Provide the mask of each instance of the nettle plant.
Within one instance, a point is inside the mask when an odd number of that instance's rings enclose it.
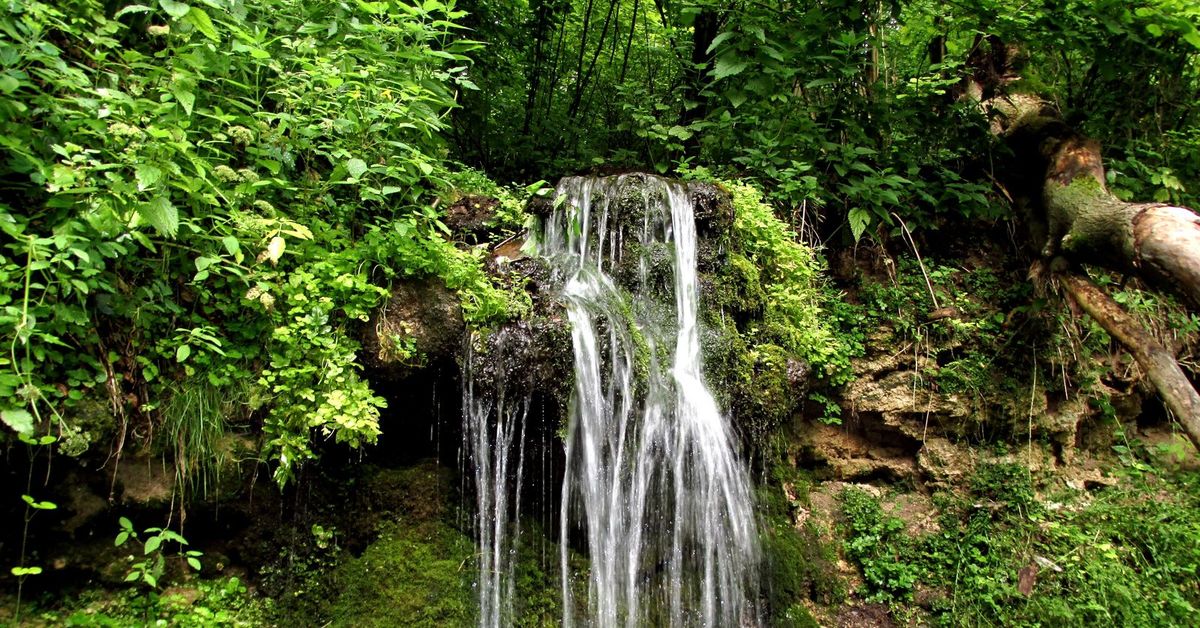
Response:
[[[12,183],[0,197],[0,226],[9,238],[0,247],[0,335],[16,349],[0,361],[0,392],[6,425],[29,418],[37,431],[54,430],[79,455],[104,429],[85,432],[75,410],[88,399],[107,398],[116,415],[107,429],[126,434],[141,421],[154,428],[142,433],[178,435],[175,424],[196,418],[172,399],[198,386],[218,391],[220,424],[263,425],[265,459],[274,460],[280,485],[293,478],[295,465],[314,457],[313,436],[357,446],[376,440],[381,400],[360,376],[352,327],[387,295],[386,282],[408,276],[436,276],[461,295],[468,321],[485,322],[509,316],[524,305],[483,272],[478,253],[453,247],[431,199],[448,179],[443,132],[457,90],[472,89],[466,54],[479,46],[459,33],[462,13],[449,2],[302,2],[298,0],[162,0],[113,8],[99,0],[11,1],[0,14],[0,175]]]

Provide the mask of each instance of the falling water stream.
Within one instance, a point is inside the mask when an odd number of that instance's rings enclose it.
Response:
[[[644,175],[623,175],[603,178],[564,178],[555,190],[560,202],[545,221],[538,248],[562,283],[562,294],[571,326],[575,379],[565,443],[566,468],[560,503],[560,572],[564,624],[607,628],[621,626],[757,626],[757,538],[749,474],[737,454],[730,426],[703,380],[698,313],[695,218],[687,184]],[[482,626],[506,625],[512,602],[512,539],[506,536],[511,488],[505,486],[515,452],[518,484],[523,454],[519,444],[527,407],[490,394],[485,402],[470,388],[464,390],[464,427],[475,471],[481,563],[479,578]],[[578,600],[567,540],[573,538],[588,557],[586,604]]]
[[[477,585],[479,593],[481,626],[500,626],[511,625],[515,587],[513,556],[520,538],[519,518],[514,514],[520,512],[519,496],[524,471],[525,429],[530,401],[527,396],[514,400],[509,398],[504,382],[500,380],[489,394],[476,394],[475,386],[473,346],[468,345],[467,372],[464,378],[463,432],[471,458],[476,500],[476,536],[480,550]]]

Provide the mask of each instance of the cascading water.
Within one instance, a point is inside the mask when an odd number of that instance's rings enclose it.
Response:
[[[561,499],[561,575],[565,625],[576,622],[566,540],[576,524],[584,531],[590,563],[586,625],[606,628],[620,625],[735,626],[758,623],[755,586],[758,552],[748,473],[736,456],[731,430],[702,378],[697,310],[696,230],[691,201],[685,185],[642,174],[602,178],[566,178],[556,191],[564,200],[545,224],[540,250],[565,282],[563,292],[572,329],[576,381],[566,442],[566,470]],[[635,268],[622,290],[612,276],[619,268]],[[668,264],[671,282],[663,275]]]
[[[520,538],[519,502],[525,458],[525,431],[530,402],[528,395],[515,400],[509,398],[503,369],[498,370],[486,391],[476,392],[477,378],[473,336],[468,342],[463,381],[463,424],[464,452],[473,471],[476,513],[474,524],[479,550],[477,586],[480,606],[479,625],[483,627],[511,626],[515,594],[514,559]],[[513,454],[517,457],[513,469]]]

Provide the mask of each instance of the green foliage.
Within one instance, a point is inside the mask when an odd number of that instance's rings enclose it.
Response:
[[[34,617],[48,625],[115,628],[133,625],[166,625],[190,628],[205,628],[215,626],[246,627],[266,625],[270,612],[270,601],[256,597],[237,576],[208,580],[193,580],[186,586],[161,592],[130,589],[115,594],[99,589],[87,590],[76,598],[62,601],[62,607],[35,612]]]
[[[132,563],[124,581],[144,583],[153,589],[157,589],[163,576],[167,557],[165,544],[174,544],[178,546],[177,556],[192,569],[199,571],[203,568],[200,559],[201,551],[184,549],[189,542],[180,534],[166,528],[156,527],[147,528],[139,534],[129,519],[122,516],[119,520],[120,530],[114,540],[114,546],[121,547],[131,540],[142,543],[142,560]]]
[[[910,597],[914,587],[920,576],[919,568],[901,559],[901,555],[912,551],[909,538],[905,533],[905,524],[901,519],[885,513],[876,499],[860,489],[848,488],[841,495],[842,513],[846,520],[848,529],[845,549],[847,556],[858,564],[871,593],[870,599],[876,600],[903,599]]]
[[[940,530],[914,538],[899,532],[904,524],[884,514],[877,501],[858,490],[843,493],[843,510],[850,522],[846,554],[862,567],[871,597],[893,601],[899,613],[917,581],[925,591],[936,620],[946,625],[1123,625],[1189,626],[1200,597],[1196,582],[1200,528],[1195,522],[1198,507],[1195,472],[1157,472],[1159,476],[1133,475],[1119,487],[1100,490],[1092,498],[1069,492],[1038,500],[1033,491],[1027,470],[1013,464],[984,464],[972,480],[969,495],[941,495]],[[1034,573],[1031,594],[1018,591],[1018,571]]]
[[[472,89],[466,54],[479,46],[459,33],[464,13],[443,2],[308,3],[291,0],[258,0],[132,5],[114,13],[95,0],[73,0],[67,3],[13,2],[0,13],[1,173],[8,182],[0,202],[0,226],[8,235],[0,261],[0,331],[12,351],[0,361],[0,393],[14,405],[3,407],[3,423],[20,432],[55,430],[77,455],[89,444],[72,415],[87,399],[107,396],[124,431],[132,419],[161,425],[181,449],[180,482],[210,474],[199,460],[226,426],[249,418],[211,400],[241,398],[260,413],[266,434],[264,457],[276,460],[275,478],[282,484],[292,477],[295,465],[313,457],[312,435],[357,447],[376,440],[381,400],[359,376],[353,326],[387,295],[386,282],[404,276],[437,276],[461,295],[467,320],[483,324],[517,313],[525,303],[511,291],[494,285],[481,267],[478,252],[456,249],[430,200],[449,177],[443,133],[457,90]]]

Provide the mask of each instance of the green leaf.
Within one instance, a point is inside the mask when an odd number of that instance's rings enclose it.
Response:
[[[352,158],[346,162],[346,169],[353,178],[358,179],[362,177],[368,170],[368,166],[363,160],[356,158]]]
[[[135,169],[135,177],[137,181],[138,191],[144,191],[150,188],[161,179],[163,173],[161,169],[151,164],[139,164]]]
[[[257,160],[257,164],[271,172],[272,175],[279,175],[281,171],[282,163],[276,160],[264,159]]]
[[[20,434],[30,434],[33,430],[33,416],[27,411],[23,409],[10,409],[0,412],[0,420],[10,428]]]
[[[860,239],[866,228],[871,223],[871,216],[867,210],[860,208],[855,208],[850,210],[848,217],[853,236],[856,242]]]
[[[192,557],[188,557],[186,560],[191,567],[197,571],[201,570],[202,566],[200,561],[196,558]]]
[[[236,257],[240,252],[240,244],[236,237],[231,235],[222,237],[222,243],[226,251],[231,255]]]
[[[718,59],[715,64],[713,71],[713,78],[717,80],[737,75],[743,71],[748,67],[748,63],[731,56],[726,56]]]
[[[29,575],[38,575],[42,573],[42,568],[37,566],[32,567],[12,567],[10,571],[14,576],[21,577]]]
[[[176,358],[177,362],[181,363],[188,359],[191,354],[192,348],[187,344],[181,344],[176,351]]]
[[[133,528],[132,522],[126,517],[119,517],[119,524],[122,529],[132,532]]]
[[[139,4],[135,4],[133,5],[129,5],[121,9],[114,14],[113,19],[116,20],[128,14],[137,13],[142,13],[152,11],[152,8],[148,6]]]
[[[125,578],[125,582],[131,582],[137,580],[141,577],[141,572],[136,570],[129,573]]]
[[[121,531],[116,537],[114,541],[114,546],[118,547],[124,544],[128,540],[129,536],[129,532],[125,531]]]
[[[727,31],[721,33],[714,37],[706,52],[711,54],[722,43],[734,35],[735,33],[731,31]]]
[[[171,92],[179,103],[183,106],[186,115],[191,116],[192,114],[195,101],[195,94],[186,86],[180,83],[177,83],[171,86]]]
[[[47,501],[36,501],[31,495],[22,495],[22,499],[31,507],[38,510],[53,510],[57,509],[57,505],[55,503]]]
[[[215,42],[220,42],[220,37],[213,23],[207,13],[198,7],[191,7],[184,20],[189,23],[209,39]]]
[[[191,8],[187,3],[182,2],[178,2],[174,0],[159,0],[160,7],[172,17],[178,19],[187,15]]]
[[[1194,47],[1200,50],[1200,31],[1193,28],[1182,34],[1183,39]]]
[[[10,94],[14,91],[19,88],[21,84],[19,80],[12,76],[11,74],[6,73],[4,74],[0,74],[0,90],[6,94]]]
[[[160,548],[163,539],[160,535],[148,538],[144,547],[144,554],[149,555]]]
[[[177,233],[179,224],[178,211],[166,196],[160,196],[141,206],[140,215],[160,234],[173,239]]]

